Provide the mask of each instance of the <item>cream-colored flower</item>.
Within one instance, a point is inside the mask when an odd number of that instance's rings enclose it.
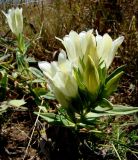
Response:
[[[17,36],[19,36],[19,34],[21,34],[23,30],[23,21],[22,8],[19,9],[18,6],[15,10],[14,8],[8,10],[8,13],[3,12],[7,19],[8,24],[12,32]]]
[[[97,35],[95,37],[92,33],[92,30],[86,31],[88,32],[83,31],[78,34],[77,32],[73,31],[70,32],[68,36],[67,34],[63,39],[64,40],[57,38],[61,41],[65,48],[67,53],[68,59],[73,63],[74,67],[76,67],[80,68],[80,59],[82,60],[83,58],[83,63],[86,64],[87,64],[88,58],[88,56],[91,56],[97,68],[97,65],[98,67],[100,61],[104,61],[104,65],[105,64],[107,69],[108,69],[112,62],[114,58],[118,48],[120,46],[124,39],[124,37],[122,36],[113,41],[109,35],[107,34],[102,35],[104,36],[99,35],[97,31],[96,32]]]
[[[99,58],[100,59],[105,62],[106,68],[108,69],[112,62],[114,58],[118,48],[122,43],[124,39],[124,37],[122,36],[113,41],[112,39],[107,33],[102,36],[98,34],[98,31],[97,33],[96,39],[97,47],[97,51]]]
[[[78,93],[78,86],[73,74],[72,63],[68,60],[66,59],[66,55],[64,51],[62,51],[59,55],[58,60],[56,63],[55,61],[50,63],[46,62],[39,62],[39,66],[42,71],[43,71],[44,75],[48,78],[50,87],[55,95],[60,104],[66,107],[67,106],[68,106],[71,100],[71,99],[76,97]]]
[[[123,42],[124,38],[123,36],[113,41],[109,35],[108,34],[104,34],[104,36],[99,35],[97,31],[96,32],[97,36],[92,35],[92,30],[90,30],[86,32],[84,31],[80,33],[79,34],[74,31],[71,31],[68,36],[67,34],[63,39],[64,40],[59,39],[63,44],[66,50],[68,58],[73,67],[77,68],[79,73],[81,77],[81,82],[78,82],[83,85],[87,88],[87,89],[93,96],[97,96],[99,90],[100,84],[98,69],[100,62],[103,61],[102,65],[100,66],[101,68],[106,66],[106,69],[108,69],[113,60],[113,59],[118,48],[121,44]],[[75,79],[78,80],[78,77]]]
[[[98,56],[96,52],[96,42],[95,37],[92,33],[92,30],[87,31],[89,32],[82,31],[84,32],[76,33],[78,32],[72,31],[62,39],[56,38],[59,39],[61,41],[65,48],[67,53],[68,59],[73,63],[74,67],[77,67],[77,69],[80,65],[80,59],[82,60],[83,58],[83,63],[86,64],[88,59],[88,55],[90,55],[96,64],[98,63]]]

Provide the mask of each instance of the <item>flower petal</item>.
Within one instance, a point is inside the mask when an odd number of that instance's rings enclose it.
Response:
[[[114,58],[118,48],[122,43],[124,39],[124,37],[122,36],[113,41],[112,46],[112,48],[108,56],[107,62],[106,63],[108,69],[111,64]]]

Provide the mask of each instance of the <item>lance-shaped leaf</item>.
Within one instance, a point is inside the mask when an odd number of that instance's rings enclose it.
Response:
[[[101,61],[103,62],[99,63],[98,69],[99,77],[101,85],[105,84],[105,80],[107,75],[107,71],[106,66],[104,63],[104,61]]]
[[[138,107],[127,106],[119,105],[113,105],[113,109],[105,111],[97,112],[96,110],[92,112],[89,112],[85,117],[88,121],[93,120],[95,118],[106,116],[110,116],[125,115],[130,114],[138,112]]]
[[[67,119],[68,118],[62,115],[60,117],[62,122],[64,126],[69,127],[75,127],[75,123],[74,123]]]
[[[47,121],[48,123],[56,125],[63,125],[67,127],[75,127],[75,124],[62,115],[58,115],[54,113],[41,113],[40,112],[40,117]],[[37,112],[34,113],[38,115],[39,113]]]
[[[118,83],[121,77],[124,72],[122,71],[116,75],[105,84],[105,87],[103,93],[103,97],[107,97],[111,95],[117,88]]]
[[[99,80],[99,76],[98,71],[93,60],[89,55],[88,57],[88,61],[86,65],[86,67],[84,73],[84,83],[89,92],[93,95],[97,95],[97,94],[99,87],[100,83]]]
[[[115,76],[121,72],[125,70],[124,69],[126,65],[124,65],[119,67],[111,73],[106,79],[106,83]]]
[[[42,72],[36,68],[34,67],[29,67],[29,71],[30,71],[39,79],[45,80],[45,79]]]
[[[131,114],[137,112],[138,112],[138,107],[127,106],[119,105],[113,105],[113,109],[109,111],[106,111],[110,114],[115,115],[124,115]]]
[[[108,99],[103,98],[99,105],[95,108],[95,111],[100,112],[111,110],[113,109],[113,104],[107,100]]]
[[[27,103],[23,100],[25,99],[21,99],[19,100],[11,100],[9,101],[9,105],[16,107],[19,107]]]
[[[8,79],[7,72],[4,70],[1,71],[2,77],[0,81],[0,100],[4,100],[6,96],[6,89],[8,81]]]
[[[61,125],[62,123],[60,116],[61,115],[59,115],[52,113],[40,113],[41,114],[39,116],[48,122],[48,123],[57,125]],[[38,112],[33,112],[38,115],[39,113]]]
[[[74,76],[80,89],[84,89],[83,90],[85,89],[85,85],[83,83],[83,78],[79,69],[74,68],[73,72],[74,70]]]

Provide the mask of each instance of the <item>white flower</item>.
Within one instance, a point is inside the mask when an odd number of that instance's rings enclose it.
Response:
[[[56,63],[55,61],[50,63],[46,62],[40,62],[38,63],[40,68],[43,72],[46,77],[48,78],[50,87],[55,95],[60,104],[66,107],[67,106],[68,106],[71,100],[71,99],[76,97],[78,92],[78,86],[73,74],[72,63],[68,60],[66,59],[66,55],[64,51],[63,51],[59,54],[58,59],[58,60]]]
[[[104,61],[106,65],[107,70],[108,69],[112,62],[114,58],[118,48],[120,46],[124,39],[124,37],[122,36],[113,41],[109,35],[107,33],[102,36],[98,34],[98,31],[97,34],[96,38],[97,48],[97,52],[100,60],[100,58]]]
[[[92,35],[92,30],[91,30],[87,32],[76,33],[75,31],[71,31],[68,36],[67,34],[63,39],[64,40],[59,39],[63,44],[65,48],[67,53],[67,58],[65,51],[62,50],[58,57],[58,61],[56,63],[55,61],[50,63],[46,62],[39,62],[39,66],[40,68],[48,79],[49,80],[49,84],[55,95],[58,101],[64,106],[68,106],[72,99],[72,98],[76,98],[79,93],[78,92],[78,87],[81,89],[86,89],[92,96],[94,101],[96,99],[99,92],[101,80],[100,81],[99,69],[99,65],[101,61],[105,62],[101,65],[105,65],[108,70],[108,68],[112,62],[116,52],[118,48],[123,41],[124,37],[120,37],[114,41],[111,38],[108,34],[106,34],[102,37],[97,32],[97,36]]]
[[[69,60],[73,63],[74,67],[80,68],[80,59],[82,60],[83,58],[83,63],[87,65],[88,58],[88,54],[92,58],[96,66],[97,68],[101,59],[105,64],[107,69],[108,69],[112,62],[114,58],[118,48],[120,46],[124,39],[124,37],[122,36],[113,41],[109,35],[107,34],[102,35],[104,36],[99,35],[97,31],[96,32],[97,36],[95,36],[92,34],[92,30],[86,31],[88,32],[83,31],[78,34],[77,32],[73,31],[72,31],[62,39],[56,38],[58,39],[62,42],[66,50],[67,54]]]
[[[74,67],[79,67],[80,65],[80,60],[84,59],[84,63],[87,63],[88,57],[88,55],[92,55],[91,56],[96,64],[98,63],[98,56],[96,52],[96,41],[94,35],[92,34],[92,30],[91,30],[87,32],[84,31],[78,34],[77,32],[73,31],[72,31],[62,39],[56,38],[58,39],[62,42],[67,52],[68,59],[73,63]]]
[[[12,8],[13,9],[9,9],[8,12],[8,13],[3,12],[7,19],[8,24],[12,32],[17,36],[19,36],[19,34],[21,34],[23,30],[23,20],[22,11],[22,7],[21,9],[17,8],[16,9]]]

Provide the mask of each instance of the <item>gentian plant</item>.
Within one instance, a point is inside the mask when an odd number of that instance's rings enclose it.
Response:
[[[57,113],[52,113],[46,110],[39,115],[48,122],[52,124],[56,124],[63,125],[68,127],[79,128],[83,127],[88,128],[93,128],[98,121],[100,117],[105,116],[121,115],[133,113],[138,111],[138,107],[125,106],[119,105],[115,105],[108,101],[108,97],[116,90],[120,78],[124,72],[124,65],[118,68],[109,75],[108,74],[108,69],[112,62],[114,58],[118,48],[125,38],[122,36],[113,41],[111,37],[107,34],[100,36],[96,30],[96,36],[94,35],[92,30],[86,32],[84,31],[79,34],[74,31],[72,31],[62,39],[56,38],[61,41],[67,51],[62,50],[59,54],[58,61],[48,62],[39,62],[39,67],[43,72],[46,78],[49,87],[55,96],[59,103],[57,106]]]
[[[30,44],[25,43],[24,37],[23,34],[23,21],[22,8],[20,8],[16,7],[18,8],[13,8],[8,10],[8,13],[6,13],[2,11],[5,16],[6,16],[7,22],[12,32],[16,37],[17,46],[16,51],[16,61],[18,66],[18,70],[20,73],[24,73],[24,74],[28,75],[28,73],[27,68],[29,67],[28,63],[26,59],[26,52],[29,45]]]

